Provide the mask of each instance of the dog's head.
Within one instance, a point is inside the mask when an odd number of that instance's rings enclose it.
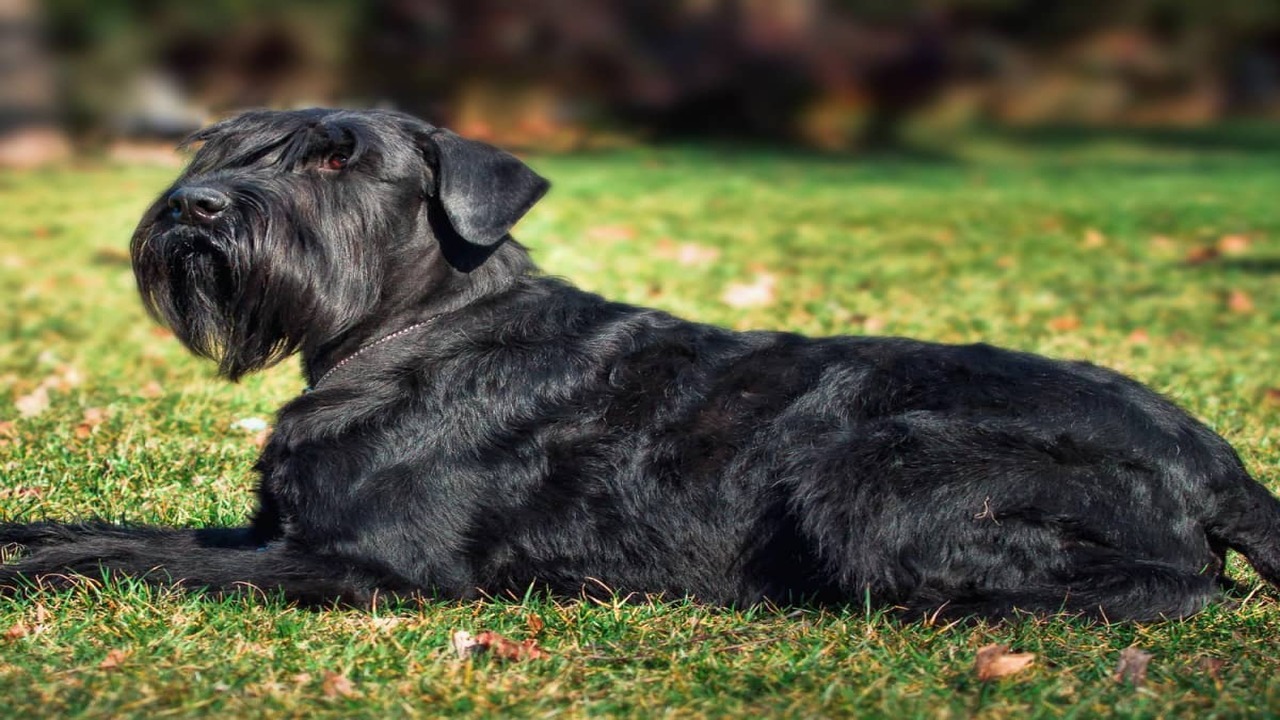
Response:
[[[232,379],[270,365],[295,352],[328,344],[379,308],[406,285],[430,283],[427,264],[448,265],[452,274],[475,270],[508,236],[508,231],[543,194],[549,185],[514,156],[397,112],[312,109],[299,111],[253,111],[208,127],[187,140],[200,146],[185,171],[149,208],[135,231],[131,246],[134,271],[145,306],[193,352],[217,360],[221,372]]]

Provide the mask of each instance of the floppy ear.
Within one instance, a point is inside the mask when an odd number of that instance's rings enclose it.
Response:
[[[549,190],[549,183],[513,155],[481,142],[465,139],[448,130],[435,129],[428,136],[428,149],[435,157],[435,194],[453,232],[469,244],[484,247],[496,246],[506,237],[509,230]]]

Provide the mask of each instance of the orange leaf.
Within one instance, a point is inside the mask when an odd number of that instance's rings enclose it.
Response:
[[[4,632],[4,636],[6,640],[14,640],[19,639],[28,635],[31,633],[30,629],[22,621],[18,621]]]
[[[507,660],[513,660],[518,661],[548,658],[550,654],[538,647],[537,641],[532,639],[519,642],[511,640],[491,631],[482,631],[475,637],[477,644],[485,647],[497,657]]]
[[[1255,308],[1254,303],[1250,295],[1243,291],[1239,290],[1232,290],[1229,294],[1227,300],[1227,306],[1231,311],[1236,313],[1245,314],[1253,312]]]
[[[1216,249],[1221,253],[1225,255],[1239,255],[1247,252],[1251,244],[1251,240],[1248,236],[1241,234],[1229,234],[1222,237],[1217,242]]]
[[[591,228],[587,231],[587,237],[594,240],[609,241],[631,240],[635,235],[635,230],[627,226],[614,225],[612,226],[599,226]]]
[[[539,634],[545,626],[545,622],[539,615],[530,613],[526,619],[526,624],[530,634],[535,635]]]
[[[355,688],[355,684],[348,678],[344,675],[336,672],[327,671],[322,681],[322,690],[325,696],[330,698],[341,697],[351,697],[357,694]]]
[[[1106,244],[1106,237],[1099,231],[1090,227],[1085,233],[1083,243],[1084,247],[1089,248],[1100,248]]]
[[[1271,387],[1265,389],[1263,399],[1266,404],[1271,406],[1280,407],[1280,387]]]
[[[1188,251],[1184,258],[1184,262],[1189,265],[1200,265],[1211,261],[1217,259],[1220,253],[1216,247],[1212,246],[1197,246]]]
[[[98,669],[110,670],[119,668],[124,662],[128,655],[125,651],[118,649],[113,649],[108,652],[106,657],[98,664]]]
[[[1031,665],[1035,658],[1035,654],[1027,653],[1009,653],[1007,645],[992,644],[983,647],[978,650],[975,661],[975,669],[979,680],[984,682],[1012,675],[1022,671]]]
[[[1049,328],[1055,331],[1062,332],[1068,332],[1081,328],[1081,321],[1076,315],[1065,315],[1050,320],[1048,324]]]

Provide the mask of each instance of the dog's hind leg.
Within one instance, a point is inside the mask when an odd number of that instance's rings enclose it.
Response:
[[[1113,561],[1093,564],[1059,583],[1034,584],[1014,589],[971,589],[955,592],[924,587],[897,608],[897,613],[905,619],[1006,619],[1022,614],[1048,615],[1061,613],[1109,621],[1144,621],[1187,617],[1201,610],[1219,594],[1218,580],[1212,573],[1196,573],[1162,563],[1117,559]]]
[[[1280,501],[1246,473],[1241,466],[1227,487],[1217,490],[1210,517],[1206,519],[1206,532],[1211,542],[1228,547],[1241,553],[1262,578],[1276,588],[1280,588]]]
[[[259,592],[282,595],[286,600],[308,606],[345,605],[364,607],[377,600],[379,590],[391,585],[367,570],[342,560],[312,555],[279,542],[261,546],[235,544],[235,531],[165,530],[161,529],[102,527],[94,534],[89,526],[44,526],[21,558],[0,567],[0,594],[11,595],[30,588],[73,585],[77,576],[93,579],[128,577],[159,585],[219,595]],[[9,527],[0,539],[16,540],[22,534]],[[51,536],[60,537],[62,542],[49,542]]]

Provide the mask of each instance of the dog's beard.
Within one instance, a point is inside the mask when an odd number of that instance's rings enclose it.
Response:
[[[272,365],[299,350],[313,349],[329,342],[362,318],[376,305],[380,270],[363,255],[361,223],[354,219],[318,225],[309,209],[280,193],[234,192],[234,212],[214,224],[197,226],[178,224],[165,217],[166,209],[159,202],[135,231],[131,247],[135,275],[145,307],[193,353],[217,361],[220,373],[232,380]],[[301,232],[298,228],[318,228],[312,232]]]

